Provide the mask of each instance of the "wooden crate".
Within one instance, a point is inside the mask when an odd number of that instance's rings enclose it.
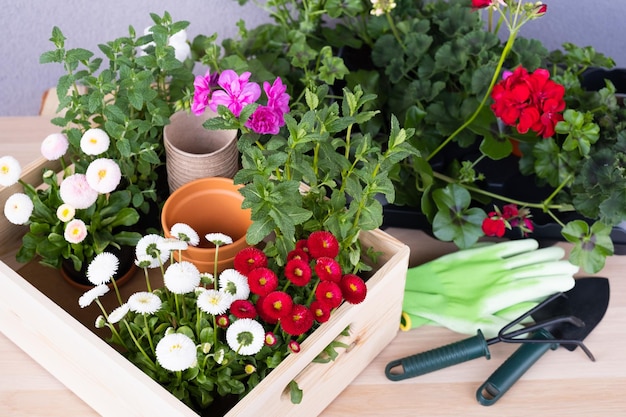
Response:
[[[80,310],[77,299],[82,292],[64,282],[57,271],[32,262],[26,265],[18,265],[13,258],[25,228],[9,225],[4,216],[0,216],[0,283],[0,330],[10,339],[100,414],[104,416],[196,416],[194,412],[133,365],[103,340],[106,335],[95,333],[94,322],[98,314],[95,306]],[[380,230],[362,233],[362,243],[382,253],[379,269],[367,280],[368,296],[360,305],[343,304],[327,322],[305,340],[300,353],[290,356],[229,412],[227,416],[255,416],[260,414],[271,416],[317,416],[391,341],[397,333],[410,248]],[[349,325],[350,336],[341,336],[341,341],[350,346],[333,362],[322,364],[312,363],[313,359]],[[290,402],[288,384],[295,379],[304,393],[302,404],[295,405]],[[42,161],[25,169],[24,177],[31,183],[40,174]],[[20,187],[0,188],[0,202],[4,207],[4,201]],[[143,278],[122,288],[132,294],[135,285],[142,287]]]

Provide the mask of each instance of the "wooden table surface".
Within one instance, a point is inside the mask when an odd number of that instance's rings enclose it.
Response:
[[[502,343],[491,346],[492,360],[479,359],[426,375],[401,382],[390,382],[384,375],[384,367],[389,361],[456,341],[466,337],[441,328],[428,326],[399,334],[383,351],[321,415],[326,417],[361,416],[407,417],[417,416],[626,416],[626,276],[626,256],[614,256],[608,260],[606,267],[598,275],[610,277],[611,297],[609,308],[603,320],[584,342],[597,358],[597,362],[590,362],[579,348],[572,352],[562,349],[547,352],[493,407],[483,407],[475,399],[476,388],[518,347]],[[36,417],[73,416],[90,417],[98,414],[0,332],[0,416]],[[60,130],[43,117],[0,117],[0,155],[14,155],[24,165],[38,157],[40,141],[48,134]],[[451,250],[451,246],[431,239],[421,232],[408,229],[388,229],[387,231],[411,247],[411,265],[431,259]]]

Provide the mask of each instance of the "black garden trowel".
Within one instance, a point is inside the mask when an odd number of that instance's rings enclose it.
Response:
[[[486,340],[480,330],[477,335],[454,343],[390,362],[386,367],[385,374],[390,380],[397,381],[421,375],[481,357],[490,358],[489,345],[500,342],[523,344],[519,349],[496,370],[478,390],[477,399],[482,405],[492,405],[548,350],[555,349],[560,345],[571,351],[580,346],[591,360],[596,360],[582,341],[602,319],[608,307],[609,297],[609,282],[607,278],[595,277],[577,279],[574,288],[564,293],[555,294],[503,328],[496,337]],[[531,316],[535,323],[518,330],[510,330],[525,320]]]
[[[591,332],[602,319],[608,307],[610,292],[608,279],[598,277],[578,279],[574,288],[560,296],[556,296],[542,308],[529,312],[533,320],[539,323],[544,322],[544,326],[534,332],[529,339],[522,340],[522,344],[479,388],[476,394],[478,402],[483,405],[493,405],[548,349],[555,349],[560,345],[571,351],[580,346],[591,360],[595,361],[594,357],[582,342],[587,335]],[[573,317],[583,322],[569,320]],[[504,343],[511,340],[503,339]],[[506,332],[506,328],[500,332]]]

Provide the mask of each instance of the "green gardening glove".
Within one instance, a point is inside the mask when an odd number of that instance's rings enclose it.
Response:
[[[494,337],[502,327],[517,318],[547,297],[557,292],[565,292],[574,286],[574,275],[579,268],[562,259],[565,251],[559,247],[538,248],[538,242],[532,239],[523,239],[485,245],[452,253],[408,270],[403,305],[403,322],[401,327],[406,330],[426,324],[441,325],[459,333],[475,334],[479,328],[486,337]]]

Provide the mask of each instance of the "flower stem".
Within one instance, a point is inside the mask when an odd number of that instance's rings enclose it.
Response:
[[[434,150],[426,159],[428,161],[434,157],[437,154],[461,132],[469,126],[476,118],[486,103],[497,80],[498,79],[505,60],[511,50],[517,34],[517,30],[511,31],[497,65],[492,77],[490,84],[481,101],[472,115]]]

